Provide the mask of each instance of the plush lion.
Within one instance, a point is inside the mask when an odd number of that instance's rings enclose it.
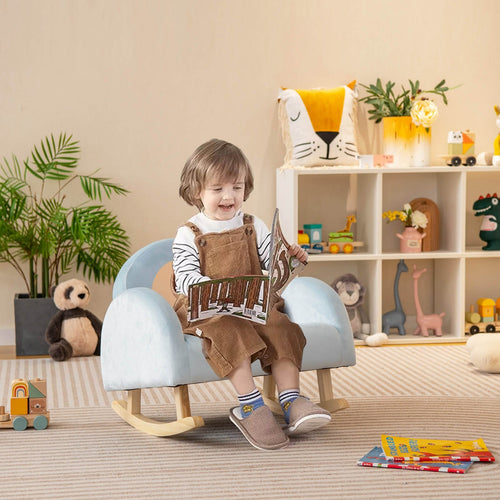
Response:
[[[346,274],[335,279],[331,286],[339,295],[348,313],[353,333],[354,338],[362,340],[369,346],[379,346],[387,342],[388,336],[384,333],[377,333],[370,335],[370,325],[367,320],[362,306],[364,301],[365,288],[353,274]]]
[[[100,355],[100,339],[102,323],[95,315],[85,309],[90,300],[90,290],[86,283],[77,279],[71,279],[58,285],[53,290],[52,294],[55,305],[60,310],[50,321],[45,333],[45,338],[49,345],[49,354],[56,361],[63,361],[73,357],[95,355]]]

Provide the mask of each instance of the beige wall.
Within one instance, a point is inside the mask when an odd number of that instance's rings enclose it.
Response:
[[[0,156],[15,153],[22,158],[46,134],[69,131],[81,142],[81,169],[87,173],[101,167],[101,173],[130,189],[131,194],[110,204],[126,227],[134,250],[156,239],[173,235],[177,226],[194,212],[177,197],[178,178],[184,161],[197,145],[212,137],[224,138],[242,147],[253,165],[257,186],[245,208],[269,222],[275,205],[275,168],[280,165],[284,153],[277,118],[276,96],[280,87],[338,86],[354,79],[367,84],[379,77],[402,82],[409,78],[421,80],[423,86],[431,87],[442,78],[462,86],[451,93],[448,108],[438,103],[441,115],[433,129],[433,157],[445,150],[447,130],[469,128],[476,131],[478,151],[491,151],[496,131],[493,104],[500,104],[500,66],[498,62],[498,22],[500,10],[499,0],[421,0],[415,3],[398,0],[105,0],[0,0]],[[23,283],[7,264],[0,264],[0,330],[13,329],[13,293],[23,290]],[[94,297],[88,308],[102,318],[111,298],[111,287],[93,285]]]

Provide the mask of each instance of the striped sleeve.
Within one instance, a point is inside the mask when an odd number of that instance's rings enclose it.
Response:
[[[200,269],[200,261],[198,252],[194,240],[194,234],[188,227],[182,226],[178,231],[173,244],[173,269],[175,277],[176,289],[176,293],[188,294],[189,286],[195,283],[209,280],[209,278],[201,274]]]
[[[269,269],[270,259],[270,250],[271,236],[270,232],[264,222],[254,216],[254,226],[256,230],[257,236],[257,247],[259,259],[261,263],[261,268],[267,270]]]

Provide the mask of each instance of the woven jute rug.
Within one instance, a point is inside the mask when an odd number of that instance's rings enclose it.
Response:
[[[51,424],[43,432],[31,429],[21,432],[0,429],[1,492],[4,498],[33,499],[115,498],[220,499],[318,498],[347,499],[409,498],[498,499],[500,488],[499,463],[475,464],[465,475],[358,467],[356,461],[380,442],[381,433],[436,439],[467,439],[482,438],[500,461],[500,375],[481,373],[471,366],[464,345],[433,345],[357,349],[357,366],[332,371],[335,394],[349,400],[350,407],[335,414],[332,424],[315,432],[293,440],[288,448],[274,452],[259,451],[249,445],[227,418],[229,408],[235,404],[234,392],[226,381],[190,387],[193,413],[205,418],[206,426],[173,438],[158,438],[144,434],[127,425],[109,408],[112,399],[124,397],[122,393],[106,393],[102,387],[99,358],[75,358],[61,364],[47,359],[0,360],[0,404],[8,405],[11,378],[47,378]],[[144,413],[158,419],[173,420],[175,413],[171,389],[151,389],[143,392]],[[302,391],[313,399],[318,395],[314,373],[301,374]]]

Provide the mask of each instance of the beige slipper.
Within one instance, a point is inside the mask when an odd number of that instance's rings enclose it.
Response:
[[[275,450],[283,448],[289,444],[289,440],[275,419],[270,409],[266,406],[262,406],[257,409],[249,416],[245,418],[241,417],[240,407],[235,407],[230,410],[229,418],[238,428],[249,442],[256,448],[262,450]]]
[[[289,424],[285,431],[288,435],[295,435],[305,433],[324,426],[331,422],[331,414],[326,410],[313,403],[305,397],[300,396],[291,403],[289,417]]]

